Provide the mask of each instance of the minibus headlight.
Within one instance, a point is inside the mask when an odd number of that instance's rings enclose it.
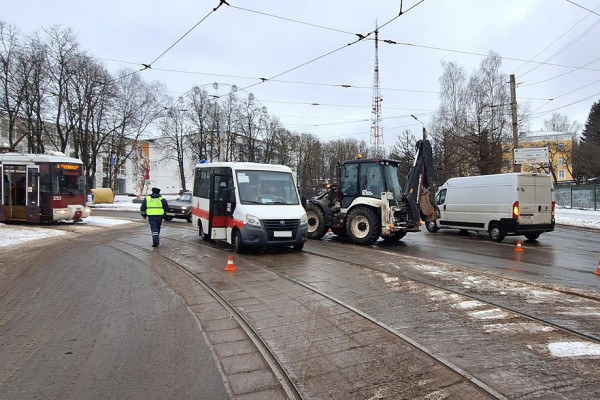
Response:
[[[301,218],[300,220],[300,224],[303,225],[307,225],[308,223],[308,218],[306,214],[307,213],[304,213]]]
[[[261,226],[260,219],[253,215],[249,214],[247,214],[246,217],[246,223],[250,225]]]

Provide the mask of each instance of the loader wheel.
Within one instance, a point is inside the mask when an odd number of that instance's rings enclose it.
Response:
[[[316,206],[315,204],[309,203],[306,208],[306,210],[308,221],[308,238],[318,240],[322,238],[327,232],[327,228],[325,224],[325,220],[323,212],[320,207]]]
[[[386,242],[391,243],[400,241],[401,239],[405,237],[406,233],[407,232],[397,232],[397,233],[387,236],[382,236],[382,237]]]
[[[506,234],[505,233],[500,224],[496,223],[492,223],[489,227],[489,235],[490,239],[496,242],[500,242],[504,239]]]
[[[332,227],[331,230],[333,233],[339,237],[345,238],[349,236],[348,235],[345,225],[344,227],[335,227],[337,228]]]
[[[381,232],[380,219],[376,212],[371,208],[359,206],[352,210],[347,217],[348,235],[353,243],[365,245],[373,245],[378,239]]]

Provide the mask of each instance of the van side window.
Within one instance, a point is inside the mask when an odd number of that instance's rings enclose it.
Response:
[[[438,205],[440,205],[444,204],[446,195],[447,189],[443,189],[437,194],[437,198],[436,200]]]

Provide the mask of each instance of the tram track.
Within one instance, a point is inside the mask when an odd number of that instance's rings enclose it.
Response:
[[[472,300],[478,301],[493,307],[498,308],[527,319],[557,329],[585,340],[600,344],[600,336],[594,335],[579,331],[552,321],[538,317],[512,307],[507,306],[498,302],[492,302],[486,299],[482,296],[478,296],[459,290],[443,286],[424,279],[420,279],[414,276],[408,276],[388,269],[378,268],[358,262],[347,259],[343,261],[348,264],[378,272],[387,274],[410,281],[417,282],[424,285],[453,294],[459,295]],[[583,299],[595,301],[600,311],[600,298],[590,294],[577,292],[565,289],[552,287],[548,285],[544,285],[528,283],[528,285],[533,286]],[[339,261],[339,259],[308,250],[304,250],[310,254],[327,259]],[[501,279],[525,285],[524,281],[502,277]],[[484,272],[478,272],[479,275],[484,275],[498,279],[496,275]]]
[[[174,260],[166,255],[160,254],[159,256],[182,270],[219,302],[223,308],[227,310],[238,323],[272,369],[283,389],[290,399],[304,399],[291,377],[287,374],[285,366],[278,361],[277,354],[271,351],[268,344],[262,339],[260,334],[252,325],[245,316],[212,285],[184,264]],[[279,277],[293,283],[329,300],[353,313],[385,330],[442,365],[450,371],[457,374],[483,394],[486,394],[483,398],[506,399],[505,396],[463,369],[440,357],[430,350],[371,316],[362,312],[358,309],[317,289],[283,274],[275,271]],[[194,244],[184,240],[172,238],[166,238],[171,242],[175,241],[187,245]],[[149,253],[155,253],[143,246],[136,245],[136,249]],[[230,252],[222,249],[213,249],[225,254]],[[272,272],[269,268],[258,267]],[[204,246],[199,243],[194,243],[198,246]]]
[[[435,360],[449,370],[459,375],[487,396],[498,399],[508,398],[502,392],[462,367],[440,355],[437,351],[403,333],[398,329],[368,312],[306,282],[290,273],[292,267],[282,268],[272,261],[273,257],[268,254],[261,266],[250,256],[248,257],[253,267],[274,273],[279,277],[327,299],[385,330]],[[596,344],[600,343],[600,339],[593,335],[539,317],[499,302],[493,302],[483,296],[477,296],[467,291],[462,291],[410,275],[403,274],[388,268],[375,267],[370,263],[355,259],[341,259],[337,256],[326,255],[319,252],[305,248],[304,255],[324,260],[329,263],[343,263],[354,268],[370,271],[377,274],[384,274],[416,284],[423,285],[437,291],[444,291],[450,295],[462,296],[467,299],[488,305],[560,332],[564,335],[576,337]],[[185,264],[174,260],[168,254],[160,255],[183,270],[214,297],[238,322],[261,353],[273,370],[289,398],[302,398],[302,387],[298,388],[294,383],[294,374],[290,375],[286,372],[290,367],[285,361],[280,363],[276,347],[272,352],[270,342],[262,338],[260,330],[253,326],[255,322],[236,306],[216,288]],[[188,238],[177,238],[172,236],[165,238],[170,243],[178,243],[186,247],[190,245],[205,247],[224,255],[230,253],[230,249]],[[577,296],[589,301],[598,301],[592,296],[568,292],[568,296]],[[289,259],[295,259],[299,254],[284,253]],[[545,285],[537,286],[549,290],[555,290]],[[138,246],[140,250],[151,252],[146,248]],[[564,291],[556,290],[557,293],[564,293]],[[520,280],[514,283],[524,284]]]

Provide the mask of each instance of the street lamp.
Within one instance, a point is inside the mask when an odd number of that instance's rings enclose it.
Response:
[[[414,115],[411,114],[411,117],[415,119],[417,121],[423,125],[422,132],[422,139],[425,140],[426,140],[426,129],[425,124],[421,121]]]

